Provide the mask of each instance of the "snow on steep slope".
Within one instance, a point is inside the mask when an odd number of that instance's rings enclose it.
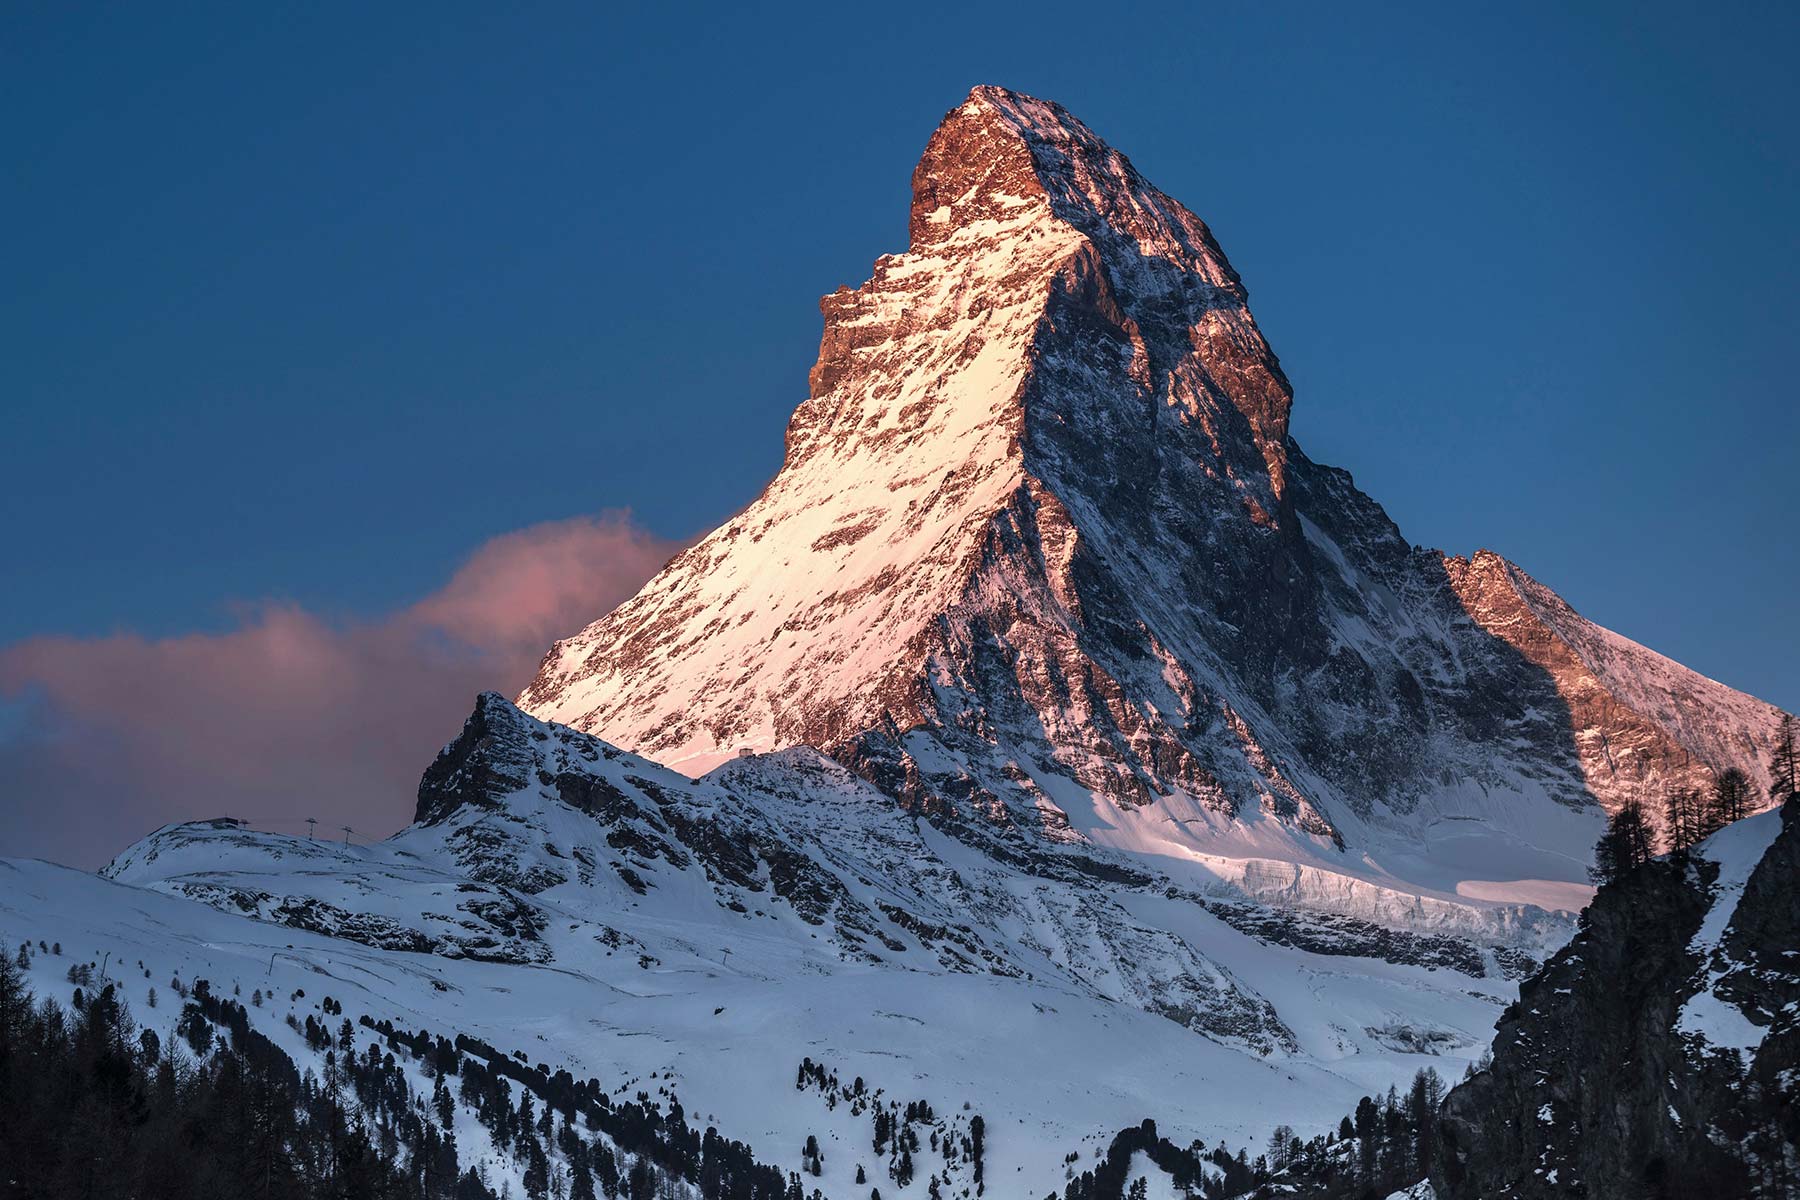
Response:
[[[1286,433],[1292,391],[1248,309],[1245,290],[1205,225],[1058,105],[983,86],[944,118],[914,172],[910,248],[878,260],[868,283],[824,299],[825,329],[808,399],[793,414],[782,471],[744,512],[674,561],[631,600],[550,652],[520,705],[696,775],[748,750],[810,745],[844,763],[893,801],[957,826],[959,836],[1013,848],[1077,839],[1255,881],[1291,863],[1307,896],[1378,888],[1416,895],[1578,902],[1601,804],[1736,764],[1755,771],[1776,711],[1597,629],[1495,555],[1463,561],[1413,547],[1346,473],[1311,462]]]
[[[109,878],[191,896],[221,908],[386,948],[515,963],[583,962],[596,938],[606,953],[644,945],[672,930],[730,952],[740,939],[796,941],[824,963],[1051,980],[1109,1001],[1158,1013],[1216,1040],[1264,1054],[1298,1048],[1276,1007],[1212,953],[1273,941],[1316,946],[1328,954],[1457,967],[1476,979],[1506,974],[1491,949],[1529,949],[1561,940],[1560,923],[1506,906],[1486,906],[1476,921],[1463,905],[1442,905],[1456,919],[1418,919],[1419,933],[1265,910],[1252,903],[1255,890],[1223,875],[1146,873],[1131,855],[1073,844],[1025,860],[992,856],[889,804],[841,766],[807,749],[743,760],[697,783],[577,731],[539,723],[490,693],[422,780],[417,823],[382,844],[354,847],[249,831],[226,819],[168,827],[126,851],[104,871]]]
[[[739,518],[678,558],[652,587],[597,629],[558,647],[537,686],[540,714],[591,729],[594,704],[614,692],[668,697],[661,705],[609,704],[607,724],[615,740],[661,750],[663,759],[694,773],[745,746],[762,750],[803,740],[783,725],[801,693],[816,698],[818,709],[849,709],[869,675],[882,671],[953,596],[987,514],[1000,508],[1022,479],[1010,448],[1018,438],[1016,399],[1053,263],[1076,248],[1077,238],[1051,221],[1044,201],[1016,163],[1019,195],[999,191],[961,223],[926,221],[943,232],[927,251],[882,259],[868,287],[827,297],[828,345],[812,375],[821,394],[795,414],[788,433],[789,466]],[[670,705],[678,696],[732,696],[692,722]],[[569,684],[550,697],[552,671],[566,674]],[[758,546],[755,557],[735,552],[739,543]],[[589,652],[597,643],[613,651],[603,660]]]
[[[941,628],[959,610],[1014,604],[1052,640],[1073,640],[1079,595],[1067,573],[1076,538],[1064,519],[1049,529],[1059,503],[1025,462],[1028,427],[1059,415],[1056,398],[1033,392],[1047,359],[1149,381],[1150,347],[1121,310],[1103,256],[1140,255],[1132,282],[1182,313],[1181,334],[1240,358],[1228,380],[1241,411],[1190,378],[1170,401],[1222,448],[1216,466],[1253,513],[1277,506],[1287,388],[1244,305],[1237,279],[1197,219],[1153,189],[1073,118],[1053,106],[984,87],[937,132],[914,179],[913,249],[881,259],[869,284],[825,298],[827,326],[809,400],[793,415],[784,470],[750,509],[677,560],[633,601],[552,653],[525,700],[528,710],[600,733],[695,773],[744,748],[831,744],[887,722],[914,727],[944,674],[968,656],[971,632]],[[1104,388],[1085,419],[1120,427],[1157,421],[1147,396],[1116,404]],[[1218,432],[1253,418],[1270,461]],[[1142,229],[1128,244],[1107,222],[1130,218]],[[1085,717],[1077,702],[1058,711],[1073,728]],[[1047,316],[1061,306],[1070,326],[1058,331]],[[1109,450],[1125,466],[1132,449],[1122,440]],[[1186,355],[1189,375],[1202,369],[1198,350]],[[1086,340],[1103,337],[1091,363]]]
[[[1727,931],[1733,928],[1748,881],[1769,857],[1769,851],[1784,826],[1783,814],[1778,810],[1761,813],[1724,828],[1694,849],[1698,857],[1720,868],[1712,886],[1711,904],[1688,949],[1704,964],[1700,985],[1681,1007],[1674,1029],[1714,1048],[1731,1050],[1746,1060],[1754,1059],[1775,1023],[1791,1027],[1798,1014],[1790,1007],[1745,1005],[1744,998],[1733,999],[1719,984],[1729,976],[1755,978],[1757,963],[1740,961],[1725,944]],[[1793,879],[1784,873],[1775,876],[1775,887],[1791,888]],[[1786,971],[1789,992],[1793,990],[1795,972]],[[1763,1021],[1751,1021],[1748,1011],[1757,1011]],[[1792,948],[1783,946],[1783,957],[1792,960]]]

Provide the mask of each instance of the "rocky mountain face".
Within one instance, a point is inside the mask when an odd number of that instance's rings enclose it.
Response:
[[[948,814],[990,839],[1142,841],[1126,813],[1149,808],[1173,854],[1333,862],[1438,828],[1484,829],[1541,857],[1583,860],[1595,823],[1567,815],[1736,764],[1756,774],[1776,711],[1591,625],[1516,567],[1485,551],[1469,561],[1413,548],[1346,473],[1310,462],[1288,434],[1291,388],[1248,308],[1246,291],[1207,227],[1058,105],[984,86],[944,118],[914,173],[909,251],[879,259],[869,283],[824,299],[825,330],[808,397],[791,419],[783,469],[748,509],[674,561],[633,599],[552,650],[519,701],[527,711],[598,735],[693,775],[747,751],[813,745],[910,810]]]
[[[1732,826],[1689,853],[1653,862],[1599,891],[1574,940],[1525,985],[1498,1025],[1492,1065],[1449,1093],[1442,1113],[1444,1149],[1433,1182],[1439,1197],[1677,1197],[1792,1196],[1800,1181],[1800,1005],[1800,909],[1793,890],[1800,873],[1800,799]]]
[[[1723,764],[1748,769],[1766,763],[1776,709],[1687,669],[1671,660],[1583,619],[1552,591],[1500,557],[1484,550],[1468,560],[1452,556],[1445,565],[1460,603],[1482,628],[1511,646],[1553,685],[1568,718],[1581,775],[1588,790],[1610,806],[1627,797],[1654,800],[1667,786],[1709,788]]]

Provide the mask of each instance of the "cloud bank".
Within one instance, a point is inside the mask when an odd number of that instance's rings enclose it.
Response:
[[[95,868],[138,837],[169,821],[231,814],[264,828],[304,833],[303,817],[317,817],[323,830],[348,825],[370,837],[383,837],[410,820],[419,776],[440,746],[455,735],[480,689],[517,693],[555,637],[568,636],[628,597],[681,546],[638,529],[623,513],[544,523],[498,537],[479,547],[440,590],[381,620],[331,622],[290,604],[267,603],[249,611],[232,631],[151,639],[128,633],[96,638],[39,637],[0,649],[0,855],[42,857],[80,867]]]

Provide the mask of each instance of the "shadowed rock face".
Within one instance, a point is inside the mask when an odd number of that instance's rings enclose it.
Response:
[[[567,805],[612,822],[637,809],[635,804],[593,768],[604,758],[617,752],[592,737],[532,721],[497,693],[482,693],[460,736],[445,747],[421,778],[414,820],[419,824],[442,823],[464,805],[496,810],[502,808],[507,797],[540,784]]]
[[[1780,814],[1766,813],[1727,831],[1689,856],[1656,861],[1600,891],[1585,913],[1578,936],[1529,981],[1498,1024],[1492,1066],[1450,1092],[1442,1111],[1445,1150],[1432,1183],[1445,1200],[1494,1196],[1611,1198],[1792,1195],[1800,1182],[1794,1159],[1800,1140],[1800,967],[1793,956],[1800,920],[1793,889],[1800,880],[1800,801],[1788,801]],[[1779,830],[1745,880],[1726,855],[1714,862],[1710,849],[1728,837],[1751,842],[1742,826],[1779,821]],[[1733,1030],[1754,1049],[1720,1045]],[[1725,930],[1709,945],[1708,920]]]
[[[1718,772],[1733,764],[1761,777],[1779,710],[1694,673],[1668,659],[1583,619],[1551,590],[1499,555],[1483,550],[1470,559],[1447,557],[1444,565],[1459,602],[1482,628],[1512,647],[1554,687],[1572,737],[1582,780],[1587,790],[1610,808],[1631,797],[1655,800],[1668,787],[1710,788]]]
[[[978,836],[1070,837],[1069,787],[1123,810],[1164,804],[1194,839],[1266,819],[1311,853],[1369,844],[1363,827],[1406,829],[1421,803],[1445,818],[1490,820],[1509,805],[1517,827],[1579,829],[1544,849],[1584,858],[1592,829],[1531,813],[1606,803],[1735,765],[1756,773],[1777,712],[1596,628],[1498,555],[1451,558],[1413,547],[1346,473],[1310,462],[1287,432],[1293,391],[1249,310],[1244,287],[1206,226],[1059,105],[983,86],[943,119],[913,175],[909,251],[879,259],[867,284],[831,294],[809,395],[789,422],[783,470],[743,513],[674,561],[633,599],[550,651],[520,705],[697,775],[745,750],[816,746],[913,810],[959,819]]]

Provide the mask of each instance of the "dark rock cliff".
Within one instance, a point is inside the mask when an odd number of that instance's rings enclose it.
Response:
[[[1800,911],[1794,888],[1800,877],[1800,800],[1790,800],[1780,812],[1753,817],[1689,854],[1653,862],[1602,889],[1584,914],[1580,934],[1526,984],[1498,1024],[1492,1065],[1449,1093],[1442,1110],[1443,1149],[1432,1181],[1441,1200],[1500,1196],[1593,1198],[1791,1196],[1800,1188]],[[1730,856],[1763,844],[1752,821],[1771,829],[1780,827],[1752,868]]]

